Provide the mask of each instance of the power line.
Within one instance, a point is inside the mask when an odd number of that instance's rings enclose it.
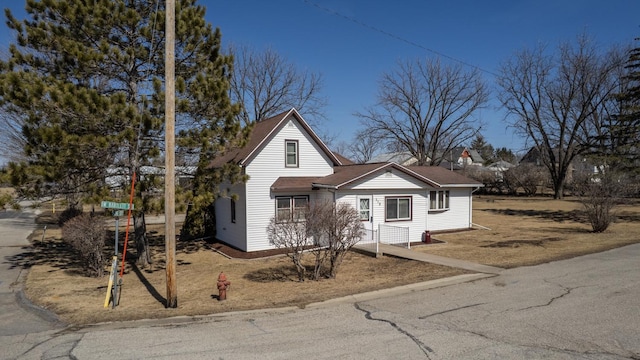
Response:
[[[343,14],[337,11],[320,5],[310,0],[304,0],[304,2],[330,14],[344,19],[368,29],[382,34],[393,39],[403,42],[410,45],[435,54],[439,56],[476,69],[480,71],[497,77],[498,75],[493,72],[467,62],[445,54],[441,52],[434,50],[390,32],[386,31],[354,18]]]

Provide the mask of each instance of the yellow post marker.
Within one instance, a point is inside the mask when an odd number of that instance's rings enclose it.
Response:
[[[112,261],[112,265],[108,283],[108,286],[105,300],[104,304],[104,308],[108,308],[111,296],[111,293],[116,275],[117,267],[117,256],[113,256]]]

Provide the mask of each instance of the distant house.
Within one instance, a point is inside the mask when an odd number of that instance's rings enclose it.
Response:
[[[459,170],[466,166],[472,165],[475,166],[483,166],[484,160],[476,150],[465,148],[467,147],[457,147],[449,151],[440,150],[436,152],[436,156],[441,159],[440,166],[452,170]],[[402,152],[384,153],[376,156],[367,162],[369,163],[384,162],[392,162],[406,166],[416,165],[418,161],[411,153],[407,151]]]
[[[502,160],[489,164],[486,168],[487,170],[492,172],[497,180],[502,180],[505,172],[511,168],[515,167],[515,165],[503,160]]]
[[[111,166],[106,171],[107,175],[105,179],[105,184],[112,190],[124,188],[129,185],[131,179],[128,168]],[[175,178],[181,185],[185,185],[192,180],[196,171],[196,166],[175,166]],[[141,166],[138,172],[137,177],[138,179],[142,179],[148,176],[164,176],[165,172],[165,168],[160,166]]]
[[[294,108],[255,124],[246,147],[234,150],[212,162],[211,167],[218,167],[230,163],[239,166],[249,178],[245,184],[223,184],[222,188],[237,196],[218,198],[215,203],[216,223],[216,237],[221,241],[246,252],[270,249],[274,247],[268,240],[267,227],[272,217],[298,219],[305,207],[317,201],[328,201],[351,204],[360,214],[364,227],[372,231],[383,225],[402,228],[410,241],[420,241],[425,230],[440,230],[469,229],[472,224],[472,192],[483,184],[440,167],[409,166],[387,161],[363,164],[350,164],[342,157],[332,153]]]
[[[543,158],[543,154],[541,152],[539,148],[534,146],[534,147],[530,148],[520,161],[520,163],[532,164],[538,166],[544,166]]]
[[[404,152],[399,152],[385,153],[377,155],[367,162],[368,163],[392,162],[398,164],[406,166],[414,165],[417,163],[417,159],[411,153],[407,151],[402,151]]]
[[[442,159],[447,162],[456,163],[461,166],[483,166],[485,160],[481,156],[476,150],[465,147],[458,147],[446,152],[442,155]],[[439,153],[442,154],[442,152]]]

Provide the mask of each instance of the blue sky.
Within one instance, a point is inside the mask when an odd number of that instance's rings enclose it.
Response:
[[[442,62],[452,62],[452,58],[485,70],[483,76],[493,90],[493,74],[499,65],[517,50],[532,47],[541,42],[553,48],[563,41],[573,41],[579,34],[588,33],[604,48],[612,44],[632,44],[634,38],[640,37],[640,0],[539,0],[535,1],[501,0],[451,0],[447,1],[419,0],[380,1],[370,0],[233,0],[199,2],[207,7],[207,19],[222,31],[223,42],[250,46],[259,50],[270,47],[301,68],[322,74],[324,82],[323,93],[327,100],[325,131],[337,135],[338,139],[349,141],[360,123],[354,114],[375,103],[378,81],[382,73],[394,69],[398,60],[411,60],[442,56]],[[523,140],[512,133],[503,120],[504,115],[494,98],[479,115],[487,125],[483,132],[489,143],[496,147],[507,147],[519,152],[523,147]],[[19,19],[24,17],[22,1],[3,1],[3,7],[9,7]],[[0,29],[0,48],[5,48],[13,40],[5,24]],[[394,38],[375,29],[394,35]]]

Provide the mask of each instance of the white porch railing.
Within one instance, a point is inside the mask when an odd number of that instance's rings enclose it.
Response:
[[[379,224],[379,238],[382,243],[400,246],[407,247],[405,248],[410,249],[409,228],[407,227],[402,227],[394,226],[383,224]]]
[[[377,253],[379,252],[379,248],[378,244],[381,243],[402,246],[410,249],[409,228],[405,227],[392,226],[383,224],[379,224],[377,230],[365,229],[361,238],[357,245],[368,249]]]
[[[370,229],[365,229],[361,238],[361,239],[357,244],[358,246],[366,248],[371,251],[378,253],[379,251],[378,243],[379,245],[378,231]]]

